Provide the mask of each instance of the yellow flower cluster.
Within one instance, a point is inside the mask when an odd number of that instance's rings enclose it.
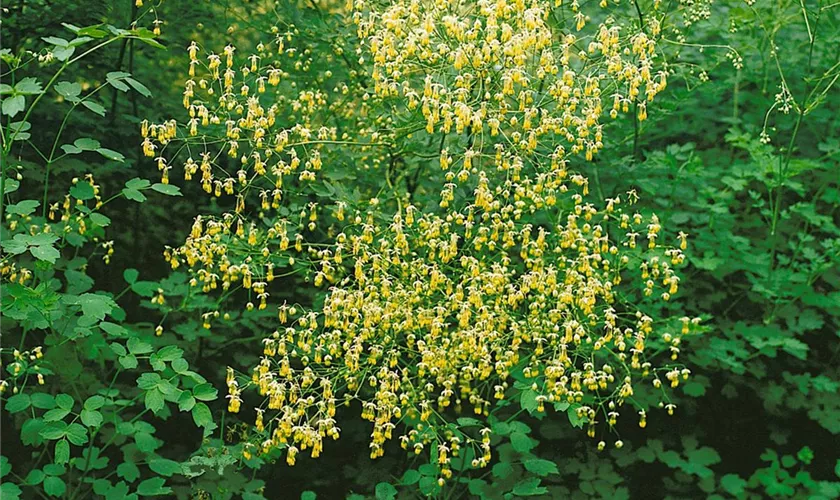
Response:
[[[92,174],[86,174],[84,179],[72,178],[73,187],[83,183],[89,185],[89,189],[82,190],[74,196],[69,193],[65,195],[63,201],[50,204],[46,212],[48,220],[43,225],[31,224],[34,214],[7,214],[6,221],[11,232],[22,228],[31,236],[53,234],[69,241],[76,246],[81,245],[82,237],[89,238],[101,248],[104,262],[108,264],[114,252],[114,243],[111,239],[103,241],[99,236],[90,236],[91,213],[99,210],[104,204],[100,189]],[[32,270],[22,266],[15,260],[14,254],[6,253],[0,259],[0,282],[26,284],[33,276]]]
[[[666,71],[653,71],[656,40],[642,31],[626,35],[614,17],[608,16],[592,34],[585,30],[587,18],[574,2],[570,7],[575,19],[575,29],[568,32],[552,28],[555,4],[541,0],[457,2],[394,2],[380,11],[360,0],[354,3],[359,36],[369,47],[373,64],[372,76],[377,94],[385,96],[403,96],[408,110],[421,109],[428,134],[470,131],[477,139],[509,150],[532,154],[542,141],[556,144],[561,156],[567,148],[573,153],[583,152],[589,161],[603,146],[600,120],[605,104],[611,107],[611,116],[628,111],[631,103],[638,101],[640,121],[646,119],[646,106],[666,85]],[[419,72],[426,73],[424,78],[417,78]]]
[[[249,220],[246,206],[259,205],[260,217],[289,206],[285,198],[297,196],[314,184],[321,169],[323,148],[352,144],[364,152],[377,145],[377,135],[370,126],[358,126],[359,137],[368,136],[370,142],[352,142],[347,131],[340,134],[336,125],[326,125],[332,119],[350,124],[367,113],[367,105],[352,107],[339,100],[328,103],[326,94],[318,89],[296,90],[297,82],[284,83],[290,74],[281,68],[286,64],[302,72],[308,71],[311,57],[285,45],[292,40],[292,32],[278,33],[274,44],[260,44],[241,69],[235,65],[235,47],[227,46],[221,54],[210,53],[203,63],[198,57],[201,49],[194,43],[189,46],[190,78],[185,84],[184,103],[190,118],[183,127],[185,137],[178,137],[178,125],[174,119],[155,125],[144,120],[141,128],[144,155],[155,159],[164,183],[169,183],[173,160],[164,155],[167,147],[186,143],[189,154],[182,164],[184,180],[198,179],[206,193],[217,198],[231,197],[235,209],[221,218],[197,217],[188,241],[180,248],[167,248],[165,254],[174,269],[184,263],[193,268],[199,267],[192,284],[208,292],[219,287],[226,291],[237,281],[246,289],[253,290],[263,309],[269,296],[265,287],[275,279],[276,250],[303,252],[305,234],[316,230],[321,208],[317,202],[308,202],[304,210],[293,216],[276,217],[270,227]],[[347,97],[350,92],[347,84],[338,83],[333,90],[334,95]],[[204,139],[217,136],[211,146],[219,145],[217,153],[212,151]],[[285,265],[293,266],[297,260],[292,257],[282,259]],[[290,88],[297,94],[292,99],[284,95]],[[191,142],[202,149],[194,155]],[[319,77],[320,84],[329,79],[328,75]],[[339,203],[336,210],[340,216],[343,209]],[[199,66],[205,72],[196,77]],[[311,258],[304,253],[302,263]],[[180,149],[171,156],[179,157]]]
[[[633,397],[647,379],[672,414],[666,387],[675,387],[690,374],[678,361],[682,337],[696,331],[698,319],[653,318],[647,313],[677,294],[687,235],[666,237],[659,218],[634,211],[636,192],[592,203],[588,178],[570,169],[576,159],[592,160],[603,149],[603,114],[615,116],[634,107],[637,120],[646,119],[648,103],[666,87],[666,70],[657,68],[657,40],[665,16],[656,9],[645,27],[620,23],[603,2],[596,26],[575,1],[569,6],[538,0],[403,0],[382,5],[355,0],[346,7],[359,32],[358,62],[350,61],[341,45],[317,62],[309,49],[296,46],[291,29],[238,63],[234,46],[200,60],[198,44],[189,46],[190,67],[183,97],[189,120],[143,125],[144,152],[155,159],[166,183],[172,163],[182,162],[185,180],[197,176],[208,195],[231,200],[232,209],[222,217],[198,216],[185,243],[164,253],[173,267],[187,266],[193,276],[191,284],[206,293],[244,288],[252,298],[245,308],[267,308],[276,278],[308,268],[315,286],[329,286],[322,306],[314,310],[279,304],[279,326],[264,339],[262,359],[247,378],[227,371],[229,412],[240,413],[245,389],[253,386],[263,397],[245,447],[246,456],[284,448],[290,466],[304,450],[317,458],[327,438],[339,438],[335,407],[355,402],[372,425],[370,457],[382,456],[385,442],[398,435],[403,447],[415,453],[433,449],[444,481],[451,475],[450,460],[468,450],[474,467],[486,466],[492,458],[488,426],[470,432],[447,425],[465,410],[486,419],[499,401],[513,395],[512,379],[525,380],[535,411],[572,407],[594,438],[602,421],[612,431],[625,404],[646,426],[646,408]],[[324,172],[348,169],[374,172],[358,196],[331,200],[336,188],[323,180]],[[422,189],[417,182],[429,162],[436,165]],[[342,60],[346,81],[336,81],[332,66]],[[205,329],[221,314],[211,310],[203,314]],[[330,68],[311,76],[312,66]]]
[[[41,361],[44,355],[42,346],[37,346],[32,349],[22,352],[15,348],[0,349],[0,353],[5,354],[11,354],[11,362],[6,366],[4,370],[10,377],[4,379],[0,379],[0,394],[4,394],[11,387],[12,394],[18,394],[27,383],[29,381],[29,377],[34,375],[39,385],[45,385],[45,380],[44,373],[41,372]],[[51,373],[48,369],[46,373]]]
[[[17,263],[10,260],[4,260],[0,265],[0,277],[4,283],[16,283],[24,286],[33,276],[32,270],[25,267],[18,267]]]

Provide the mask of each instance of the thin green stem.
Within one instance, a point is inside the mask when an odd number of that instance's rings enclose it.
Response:
[[[7,170],[8,155],[6,154],[5,147],[0,153],[0,225],[4,221],[5,203],[6,168]]]
[[[13,130],[10,128],[8,134],[2,131],[2,146],[0,149],[0,221],[4,220],[5,202],[6,170],[12,146],[23,127],[21,126]],[[71,65],[93,52],[98,50],[119,39],[125,37],[121,35],[105,41],[89,49],[76,57],[66,61],[50,79],[41,93],[40,92],[27,109],[20,123],[25,123],[37,105],[63,72]],[[48,187],[49,169],[49,163],[45,177],[45,192],[43,214],[46,215],[46,195]]]
[[[100,90],[105,87],[104,83],[89,93],[82,99],[74,103],[69,111],[65,115],[56,134],[49,156],[46,161],[43,198],[42,216],[46,218],[48,202],[48,193],[51,165],[59,159],[64,157],[65,155],[56,158],[55,153],[59,142],[70,116],[80,104],[95,94]]]

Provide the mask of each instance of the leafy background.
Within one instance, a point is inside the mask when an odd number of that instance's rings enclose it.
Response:
[[[637,189],[646,210],[655,210],[666,227],[678,227],[691,234],[686,275],[675,311],[704,318],[708,330],[686,349],[694,376],[681,390],[676,417],[652,416],[646,429],[621,429],[625,448],[601,452],[560,414],[520,416],[494,425],[500,458],[487,473],[470,474],[440,497],[657,498],[840,498],[840,462],[836,448],[840,431],[840,216],[840,94],[836,86],[840,37],[837,9],[828,2],[745,2],[726,0],[713,4],[711,17],[691,28],[692,45],[680,49],[680,64],[691,69],[660,98],[637,133],[631,119],[613,125],[603,156],[582,168],[601,197]],[[159,37],[136,29],[69,68],[61,79],[81,85],[82,94],[103,85],[92,105],[73,113],[65,140],[74,152],[56,162],[47,195],[54,201],[66,192],[92,207],[93,192],[72,180],[91,172],[107,197],[119,194],[77,241],[36,240],[10,225],[34,223],[41,211],[43,161],[33,149],[48,150],[69,103],[63,92],[53,93],[28,117],[30,138],[10,146],[2,167],[11,181],[18,172],[26,182],[6,184],[6,215],[2,228],[4,257],[24,254],[37,265],[41,286],[31,288],[3,282],[3,369],[12,374],[8,356],[27,333],[46,345],[47,386],[33,393],[2,395],[2,498],[177,495],[181,497],[317,498],[420,496],[435,473],[424,460],[406,456],[397,446],[375,463],[356,450],[366,447],[368,428],[347,409],[342,438],[317,460],[302,458],[294,468],[261,459],[242,460],[234,438],[239,424],[224,421],[224,403],[214,387],[223,387],[225,365],[251,366],[256,358],[248,343],[258,336],[264,312],[238,312],[212,333],[200,328],[200,300],[183,309],[174,305],[188,294],[187,274],[169,269],[160,252],[183,241],[196,213],[222,212],[193,186],[167,187],[156,183],[157,167],[140,155],[139,122],[178,114],[185,51],[193,38],[209,46],[253,45],[274,25],[301,31],[300,43],[318,51],[325,32],[334,37],[345,28],[315,5],[252,1],[190,2],[94,2],[80,10],[76,2],[28,0],[3,8],[3,81],[17,90],[3,96],[3,125],[6,138],[17,117],[12,100],[19,94],[32,103],[23,76],[44,84],[56,68],[34,62],[13,71],[15,56],[61,48],[47,37],[73,38],[66,25],[152,26],[161,19]],[[772,113],[783,75],[801,110]],[[288,299],[310,303],[313,298],[290,277]],[[116,252],[105,266],[100,243],[112,239]],[[158,337],[154,329],[165,317],[168,329]],[[163,290],[167,304],[150,303]],[[731,64],[735,52],[744,66]]]

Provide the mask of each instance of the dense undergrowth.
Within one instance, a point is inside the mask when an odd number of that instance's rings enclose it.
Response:
[[[28,0],[2,10],[2,166],[0,216],[2,311],[2,446],[0,494],[7,498],[442,498],[840,498],[840,385],[837,366],[840,356],[840,93],[840,5],[829,0],[792,1],[421,1],[201,2],[126,0],[79,9],[75,2]]]

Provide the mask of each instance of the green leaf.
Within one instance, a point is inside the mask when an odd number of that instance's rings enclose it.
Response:
[[[77,182],[70,190],[70,195],[77,199],[82,200],[89,200],[94,198],[95,194],[93,186],[88,182]]]
[[[142,354],[146,354],[152,351],[153,349],[152,345],[143,341],[135,337],[133,337],[128,340],[127,345],[128,350],[133,354],[138,355]]]
[[[84,35],[89,37],[98,39],[107,36],[107,32],[100,28],[104,25],[102,24],[97,24],[82,28],[79,28],[71,24],[67,23],[62,23],[63,26],[72,31],[76,34],[80,36]]]
[[[49,245],[55,243],[59,238],[55,234],[49,233],[40,233],[29,237],[29,244],[34,245]]]
[[[493,434],[500,436],[505,436],[510,434],[511,430],[509,425],[505,422],[496,422],[491,425],[491,430]]]
[[[686,453],[689,462],[700,465],[706,466],[718,463],[721,461],[720,455],[718,453],[715,449],[708,447],[705,447],[694,450],[692,450]]]
[[[537,411],[538,403],[536,399],[537,393],[529,388],[529,389],[522,391],[520,397],[520,404],[521,408],[525,409],[528,413],[533,415]]]
[[[152,297],[155,293],[159,286],[157,282],[147,281],[138,281],[131,284],[131,290],[139,295],[146,297]]]
[[[421,493],[427,496],[432,496],[439,488],[438,484],[436,479],[432,477],[422,477],[418,484]]]
[[[106,81],[112,86],[122,92],[125,92],[129,90],[129,86],[122,82],[122,80],[131,74],[123,72],[117,71],[119,72],[109,72],[106,76]]]
[[[133,369],[138,366],[138,362],[136,357],[132,353],[124,356],[120,356],[118,361],[123,368],[128,369]]]
[[[151,184],[149,180],[138,178],[133,178],[125,183],[125,187],[129,189],[133,189],[138,190],[147,189]]]
[[[548,489],[540,485],[540,478],[527,478],[517,483],[514,487],[512,491],[513,494],[519,496],[530,496],[543,495],[548,493]]]
[[[56,406],[55,399],[53,395],[45,393],[35,393],[31,395],[31,402],[32,406],[36,408],[49,410]]]
[[[175,346],[170,345],[162,348],[156,353],[159,359],[163,361],[169,362],[173,361],[182,357],[184,352],[183,350]]]
[[[81,94],[82,88],[81,84],[64,81],[58,83],[53,87],[58,93],[66,99],[71,102],[78,102],[78,96]]]
[[[536,445],[535,441],[525,434],[520,432],[515,432],[510,435],[511,444],[514,450],[521,453],[525,453],[533,449]]]
[[[54,422],[62,420],[70,413],[71,409],[59,408],[48,410],[43,416],[45,422]]]
[[[175,384],[168,380],[164,379],[157,386],[160,391],[166,396],[171,396],[176,394],[180,394],[180,391]]]
[[[159,412],[164,407],[165,403],[165,399],[163,394],[158,388],[154,388],[154,389],[147,391],[145,397],[145,406],[155,414]]]
[[[119,356],[123,356],[126,355],[127,351],[124,346],[118,343],[115,342],[110,344],[110,348],[113,352]],[[100,323],[101,327],[102,323]]]
[[[783,341],[782,347],[784,351],[801,360],[806,360],[809,349],[809,345],[797,339],[793,338],[785,338]]]
[[[569,407],[566,411],[569,421],[572,426],[576,428],[582,428],[584,424],[584,420],[579,416],[576,410],[576,407]]]
[[[172,493],[172,488],[164,486],[165,482],[164,478],[154,477],[141,482],[137,488],[137,494],[141,496],[151,496],[166,495]]]
[[[96,428],[100,426],[104,420],[103,416],[100,411],[84,409],[80,412],[80,417],[83,424],[87,426]]]
[[[142,39],[149,39],[154,40],[157,35],[152,31],[144,27],[140,27],[129,31],[129,33],[134,35]],[[163,48],[163,46],[160,47]]]
[[[14,255],[18,255],[27,251],[29,242],[29,237],[24,234],[16,234],[13,239],[0,242],[0,246],[8,253]]]
[[[60,408],[68,410],[72,410],[75,403],[75,400],[69,395],[61,393],[55,396],[56,405]]]
[[[155,451],[159,446],[158,441],[150,434],[146,432],[136,432],[134,435],[135,442],[139,451],[146,453],[150,453]]]
[[[44,474],[51,476],[60,476],[64,475],[67,471],[66,467],[62,465],[54,464],[48,464],[43,467]]]
[[[129,494],[129,487],[124,481],[120,481],[114,485],[105,495],[105,500],[137,500],[137,494]]]
[[[121,153],[114,151],[110,149],[100,147],[96,149],[98,153],[107,159],[114,161],[123,162],[125,161],[125,157]]]
[[[151,470],[158,474],[166,477],[170,477],[175,474],[181,472],[181,464],[175,461],[167,459],[160,458],[149,461],[149,466]]]
[[[300,500],[316,500],[317,496],[315,492],[311,491],[305,491],[301,493]]]
[[[46,476],[44,472],[39,469],[32,469],[27,475],[24,482],[28,485],[37,485],[43,482]]]
[[[130,268],[123,271],[123,275],[124,279],[128,284],[132,284],[136,282],[139,275],[139,272],[135,269]]]
[[[30,407],[31,401],[29,394],[20,393],[12,396],[6,400],[5,405],[5,409],[10,413],[17,413],[25,410]]]
[[[34,418],[25,421],[21,427],[21,431],[20,433],[22,444],[29,446],[37,446],[42,444],[44,440],[40,434],[46,423],[40,418]]]
[[[686,395],[693,397],[700,397],[704,395],[706,391],[706,389],[704,385],[696,381],[692,381],[687,383],[683,386],[683,390]]]
[[[63,495],[66,491],[66,485],[63,479],[54,476],[50,476],[45,479],[43,485],[44,491],[49,495],[53,497],[59,497]]]
[[[104,117],[106,113],[105,107],[95,102],[88,100],[84,100],[80,103],[91,111],[99,115]]]
[[[169,184],[165,184],[157,183],[151,186],[153,190],[169,196],[182,196],[181,192],[179,187]]]
[[[59,61],[66,61],[72,56],[75,51],[75,47],[71,46],[66,47],[55,47],[52,52],[54,57]]]
[[[739,496],[743,492],[747,482],[740,477],[736,474],[727,474],[722,477],[720,481],[721,487],[727,492],[735,496]]]
[[[0,109],[3,114],[12,117],[16,116],[20,112],[24,110],[26,106],[26,101],[24,95],[16,95],[3,99]]]
[[[66,464],[69,460],[70,456],[70,445],[66,438],[56,441],[54,456],[54,460],[56,464],[62,465]]]
[[[22,492],[20,488],[16,485],[12,483],[8,482],[3,482],[0,486],[0,497],[4,500],[18,500]]]
[[[781,460],[781,462],[782,466],[786,468],[790,468],[794,466],[796,463],[796,459],[791,455],[784,455]]]
[[[27,121],[18,121],[8,124],[11,131],[9,135],[16,141],[23,141],[29,139],[32,135],[28,132],[31,128],[31,123]],[[7,179],[7,184],[13,181],[19,187],[19,182],[14,179]],[[6,193],[11,192],[17,189],[16,187],[10,190],[6,189]]]
[[[147,87],[133,78],[128,77],[124,80],[139,93],[145,97],[151,97],[152,93]]]
[[[491,471],[493,476],[500,479],[504,479],[510,475],[513,471],[512,465],[508,462],[499,462],[492,467]]]
[[[807,446],[802,447],[797,454],[797,459],[809,466],[815,457],[813,450]]]
[[[26,77],[19,81],[14,87],[14,89],[17,94],[30,95],[35,95],[39,94],[43,92],[41,84],[35,77]]]
[[[408,469],[403,475],[401,480],[401,484],[406,485],[410,485],[414,484],[418,482],[422,476],[418,470],[412,469]]]
[[[94,151],[101,146],[100,142],[94,139],[90,138],[79,138],[74,141],[74,146],[83,151]]]
[[[197,403],[192,410],[192,415],[194,422],[197,426],[203,427],[207,427],[213,423],[212,414],[208,406],[204,403]]]
[[[90,410],[97,410],[103,407],[106,401],[104,397],[99,395],[95,395],[88,398],[83,405],[85,409]]]
[[[149,357],[149,362],[154,371],[158,371],[158,372],[162,371],[166,369],[166,364],[159,359],[158,355],[153,353]]]
[[[471,479],[468,484],[468,491],[477,498],[481,498],[485,497],[485,489],[487,486],[487,482],[482,479]]]
[[[75,38],[69,42],[69,45],[74,46],[79,46],[84,44],[92,40],[93,40],[93,38],[88,36],[80,36]]]
[[[65,278],[67,282],[67,287],[66,292],[70,294],[81,294],[91,289],[94,283],[93,279],[88,276],[83,272],[71,270],[67,270],[65,273]]]
[[[196,399],[187,391],[183,391],[178,399],[179,411],[191,411],[194,407],[196,403]]]
[[[125,187],[122,191],[123,195],[128,199],[139,202],[144,202],[147,198],[139,191],[148,188],[151,184],[147,179],[134,178],[125,183]]]
[[[431,477],[433,476],[437,476],[438,472],[438,468],[436,464],[430,463],[419,465],[418,470],[423,476],[427,476]]]
[[[36,200],[24,200],[12,205],[8,205],[6,208],[7,213],[15,214],[23,216],[29,215],[33,213],[38,206],[40,206],[40,202]]]
[[[216,400],[218,396],[218,392],[211,384],[207,383],[202,383],[204,384],[199,384],[193,387],[192,391],[195,398],[202,401],[211,401]]]
[[[140,471],[138,467],[132,462],[123,462],[116,469],[118,476],[124,479],[130,483],[136,481],[140,476]]]
[[[395,487],[389,483],[385,482],[381,482],[376,485],[375,490],[375,496],[376,500],[392,500],[397,496],[397,491]]]
[[[79,296],[75,304],[80,305],[84,316],[91,318],[95,318],[98,322],[104,320],[105,316],[112,313],[117,306],[113,299],[104,295],[90,293],[86,293]]]
[[[179,358],[171,362],[172,369],[177,373],[182,374],[189,370],[189,365],[187,361],[182,358]]]
[[[42,37],[42,40],[47,43],[62,47],[65,47],[69,45],[69,41],[59,37],[49,36],[47,37]]]
[[[76,423],[72,423],[68,425],[66,433],[67,439],[73,444],[79,446],[86,444],[88,441],[88,437],[87,430],[81,425]]]
[[[546,476],[550,474],[558,474],[559,472],[556,464],[552,461],[541,459],[531,459],[523,461],[526,470],[539,476]]]
[[[36,246],[30,247],[30,252],[35,258],[54,264],[60,256],[60,252],[52,246],[48,246]]]
[[[113,486],[109,480],[101,478],[93,480],[93,493],[100,496],[104,496],[109,493]]]
[[[20,186],[20,182],[15,179],[7,179],[5,185],[3,189],[4,191],[3,193],[4,195],[12,193],[18,190]]]

